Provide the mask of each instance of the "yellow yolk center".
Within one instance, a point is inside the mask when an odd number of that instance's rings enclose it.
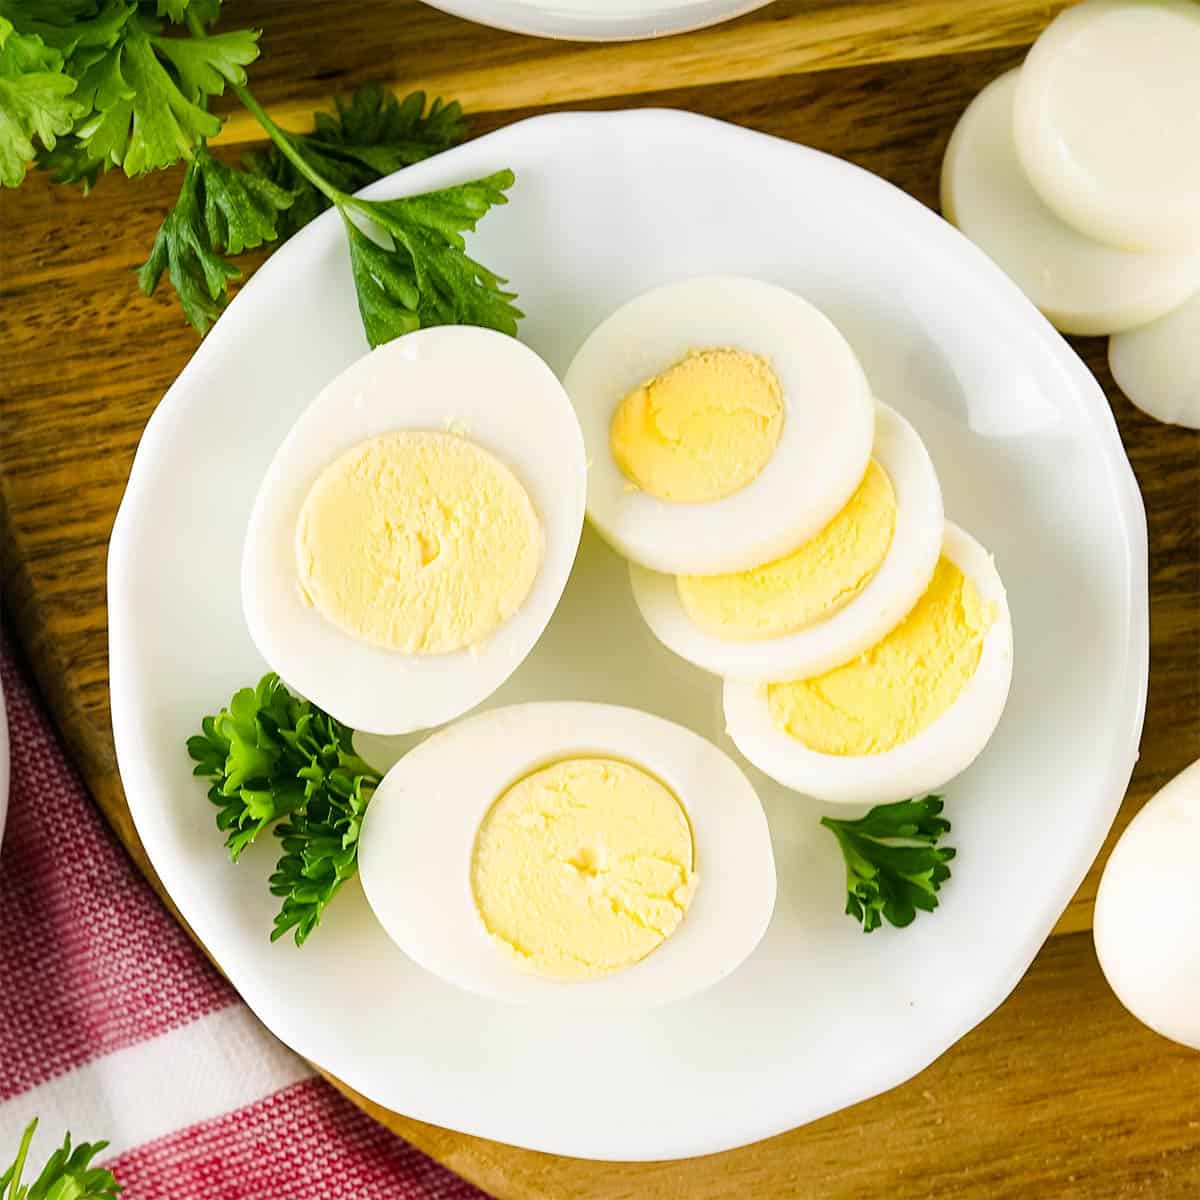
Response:
[[[301,588],[323,616],[350,635],[386,649],[416,654],[438,654],[464,649],[485,639],[522,606],[538,574],[542,552],[542,529],[528,494],[513,473],[492,454],[464,438],[446,433],[406,431],[382,434],[356,445],[327,466],[311,487],[297,522],[295,549]]]
[[[558,762],[521,779],[498,799],[482,821],[476,840],[470,877],[477,909],[488,932],[529,970],[543,976],[566,980],[591,979],[629,967],[656,949],[678,927],[691,901],[696,882],[691,826],[678,798],[663,784],[640,768],[610,758],[579,758]]]
[[[759,355],[731,347],[694,351],[626,396],[617,409],[610,427],[611,450],[620,469],[633,484],[658,499],[676,503],[701,503],[723,499],[753,482],[771,458],[782,434],[784,406],[782,387],[770,364]]]
[[[771,720],[811,750],[831,755],[848,756],[883,753],[905,743],[930,725],[954,704],[977,667],[987,632],[995,616],[994,606],[983,604],[971,580],[945,557],[940,559],[929,587],[907,618],[892,632],[856,660],[820,676],[792,683],[770,685],[767,692]]]
[[[890,549],[895,527],[896,501],[893,486],[885,471],[872,459],[860,485],[846,505],[821,532],[787,556],[747,572],[713,576],[679,576],[676,581],[680,600],[689,617],[705,631],[729,640],[778,638],[830,617],[860,593],[879,568]]]

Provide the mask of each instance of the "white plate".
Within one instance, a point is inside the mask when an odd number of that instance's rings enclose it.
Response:
[[[1017,983],[1098,852],[1131,775],[1144,709],[1148,654],[1146,529],[1141,501],[1104,395],[1082,364],[997,266],[919,203],[856,167],[802,147],[685,113],[643,112],[541,116],[482,138],[379,183],[371,194],[389,196],[457,183],[508,165],[518,173],[511,204],[488,215],[471,250],[520,290],[523,338],[561,373],[591,326],[637,292],[692,273],[751,274],[798,290],[833,317],[861,356],[876,394],[915,423],[940,470],[947,511],[992,549],[1009,590],[1017,664],[1008,710],[988,751],[948,791],[958,857],[938,911],[905,930],[863,934],[844,913],[843,863],[815,805],[750,772],[769,813],[780,892],[772,927],[748,963],[708,993],[659,1011],[586,1022],[502,1006],[458,992],[410,964],[371,918],[357,884],[346,889],[304,948],[266,942],[275,903],[265,885],[277,848],[270,837],[231,867],[183,745],[200,720],[263,670],[242,623],[237,582],[243,529],[260,477],[291,422],[326,381],[365,350],[339,219],[325,215],[274,255],[241,291],[148,423],[112,537],[109,568],[112,709],[119,761],[131,810],[149,856],[180,911],[254,1010],[283,1041],[379,1104],[428,1122],[548,1152],[610,1159],[654,1159],[710,1153],[777,1133],[884,1090],[915,1074],[993,1010]],[[532,656],[492,700],[585,699],[637,706],[690,726],[736,755],[722,728],[720,683],[663,650],[639,620],[624,565],[589,532],[557,615]]]
[[[619,41],[651,38],[704,28],[763,7],[772,0],[425,0],[433,7],[470,20],[513,32],[580,41]]]

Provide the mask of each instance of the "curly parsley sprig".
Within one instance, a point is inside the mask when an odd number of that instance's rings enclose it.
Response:
[[[131,176],[185,162],[182,186],[137,277],[147,295],[169,278],[188,320],[202,335],[213,324],[241,272],[231,258],[282,241],[330,206],[342,215],[364,329],[370,346],[423,326],[450,323],[479,324],[514,334],[521,314],[503,279],[466,255],[464,237],[493,206],[504,203],[514,177],[507,170],[452,188],[400,201],[368,202],[352,195],[366,184],[456,144],[466,134],[460,106],[414,93],[400,101],[377,87],[362,88],[332,114],[317,114],[312,132],[292,135],[279,128],[248,90],[246,68],[259,56],[259,30],[209,31],[220,12],[220,0],[0,0],[0,184],[17,186],[31,161],[61,183],[82,183],[86,193],[103,171],[118,167]],[[229,87],[261,124],[272,145],[235,165],[218,160],[206,148],[223,123],[208,105]]]
[[[108,1146],[108,1142],[81,1143],[72,1148],[70,1133],[65,1134],[63,1145],[54,1151],[34,1182],[23,1186],[21,1180],[30,1145],[38,1123],[36,1117],[26,1128],[20,1141],[14,1162],[0,1176],[0,1200],[116,1200],[123,1189],[109,1170],[90,1166],[93,1159]]]
[[[946,864],[956,856],[954,848],[937,846],[942,835],[951,831],[950,822],[940,816],[943,809],[942,797],[932,795],[876,807],[859,820],[843,820],[825,816],[820,823],[835,835],[845,859],[847,878],[847,913],[861,923],[865,933],[877,929],[885,919],[894,926],[905,927],[914,920],[917,910],[931,912],[938,906],[937,892],[952,873]]]
[[[343,883],[357,872],[358,838],[367,804],[383,776],[354,751],[352,731],[306,700],[294,696],[275,674],[265,674],[256,687],[240,689],[219,714],[203,718],[201,733],[188,739],[187,751],[196,764],[193,774],[213,780],[207,796],[218,810],[215,821],[233,861],[269,826],[281,841],[283,852],[268,886],[283,901],[271,935],[272,942],[293,930],[296,945],[302,945]]]

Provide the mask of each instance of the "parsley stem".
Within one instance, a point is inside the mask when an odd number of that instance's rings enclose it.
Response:
[[[295,146],[289,136],[277,125],[244,85],[235,85],[232,89],[267,133],[272,141],[303,177],[315,187],[335,205],[340,208],[348,197],[315,171]]]
[[[12,1172],[9,1194],[10,1200],[20,1194],[20,1184],[25,1162],[38,1121],[36,1116],[26,1128],[21,1139],[15,1161],[11,1168]]]

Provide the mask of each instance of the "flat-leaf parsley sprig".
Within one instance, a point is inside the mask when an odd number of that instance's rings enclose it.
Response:
[[[211,779],[208,797],[217,809],[216,822],[233,862],[269,826],[281,841],[283,853],[269,882],[271,892],[283,900],[270,937],[274,941],[293,930],[297,946],[304,942],[343,883],[356,873],[359,835],[367,804],[383,776],[355,752],[352,731],[309,702],[292,695],[275,674],[266,674],[254,688],[241,688],[219,714],[203,718],[201,733],[188,739],[187,751],[196,764],[193,774]]]
[[[30,1145],[38,1123],[35,1117],[26,1128],[19,1144],[15,1160],[0,1176],[0,1200],[116,1200],[123,1189],[109,1170],[90,1166],[93,1159],[108,1146],[108,1142],[81,1143],[72,1148],[70,1133],[66,1134],[62,1145],[54,1151],[33,1183],[23,1186],[21,1180]]]
[[[328,207],[336,207],[344,220],[364,330],[372,346],[421,326],[451,323],[478,324],[513,333],[521,315],[503,279],[466,255],[464,237],[494,205],[505,203],[514,176],[505,170],[473,182],[403,200],[370,203],[351,194],[377,178],[455,145],[466,134],[460,106],[414,93],[400,101],[377,87],[361,88],[349,101],[338,100],[336,115],[318,114],[310,134],[292,134],[281,130],[248,90],[246,68],[258,58],[260,30],[211,31],[221,0],[0,0],[0,184],[17,187],[31,161],[61,183],[81,182],[86,192],[102,172],[118,167],[131,176],[185,162],[182,186],[137,277],[147,295],[168,278],[190,323],[203,334],[218,316],[240,271],[230,258],[283,240]],[[209,111],[209,100],[232,90],[261,125],[272,145],[235,165],[214,157],[206,143],[222,129],[222,118]]]
[[[866,933],[878,928],[884,919],[898,928],[911,924],[918,910],[930,912],[937,908],[937,892],[952,873],[946,864],[955,857],[955,849],[936,845],[951,828],[950,822],[940,815],[944,806],[940,796],[932,795],[876,807],[859,820],[843,820],[825,816],[820,823],[835,834],[844,856],[847,876],[847,913],[861,923]]]

